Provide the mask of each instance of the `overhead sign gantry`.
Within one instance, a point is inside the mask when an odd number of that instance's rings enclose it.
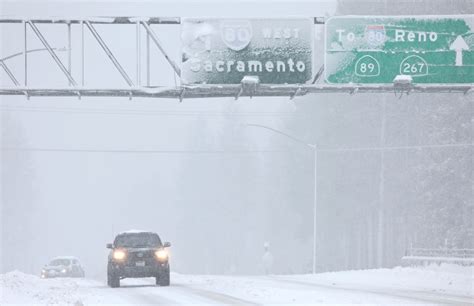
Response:
[[[394,92],[413,93],[454,92],[469,93],[474,91],[474,58],[473,15],[460,16],[426,17],[422,16],[402,17],[332,17],[326,25],[326,62],[324,67],[314,67],[313,56],[324,56],[313,54],[313,24],[324,25],[324,18],[241,19],[134,17],[62,18],[42,18],[30,19],[0,16],[0,25],[18,26],[23,36],[15,37],[14,53],[0,59],[1,95],[48,96],[114,96],[168,98],[192,98],[256,96],[287,96],[291,98],[311,93],[379,93]],[[119,77],[116,85],[105,88],[94,84],[84,72],[89,48],[101,48]],[[31,63],[39,58],[29,55],[37,50],[49,55],[53,61],[41,63],[45,68],[40,71],[47,75],[55,69],[62,74],[65,86],[35,86],[30,78]],[[177,61],[172,58],[169,47],[161,42],[155,28],[164,25],[181,25],[182,43],[182,59]],[[121,41],[128,41],[127,50],[136,50],[135,55],[120,59],[119,53],[101,32],[101,25],[136,26],[136,31],[119,32]],[[162,56],[171,67],[170,77],[176,76],[180,83],[172,87],[150,83],[150,73],[158,67],[152,67],[156,55]],[[56,46],[44,32],[44,23],[67,33],[67,46]],[[43,48],[31,48],[30,36],[35,36]],[[97,80],[97,74],[103,73],[103,67],[93,66],[93,75]],[[94,40],[95,44],[84,44],[85,33]],[[327,82],[317,82],[324,71]],[[156,47],[159,52],[150,52],[150,45]],[[60,51],[66,52],[67,56],[59,55]],[[21,60],[9,61],[18,56]],[[146,81],[142,76],[146,70]],[[143,34],[147,43],[144,47]],[[80,34],[79,39],[71,37]]]

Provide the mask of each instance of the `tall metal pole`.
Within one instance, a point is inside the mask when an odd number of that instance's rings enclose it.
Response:
[[[317,247],[317,198],[318,194],[317,181],[317,162],[318,158],[317,147],[316,145],[312,145],[314,152],[314,190],[313,223],[313,264],[312,273],[315,274],[316,272],[316,261],[317,263],[316,257],[317,251],[316,253]]]
[[[141,38],[140,23],[139,20],[136,24],[136,66],[136,82],[138,87],[140,87],[141,79]]]
[[[384,252],[385,226],[384,220],[385,218],[384,214],[385,212],[384,194],[385,180],[385,140],[386,118],[386,96],[382,96],[382,107],[381,130],[381,136],[380,143],[381,147],[380,154],[380,160],[379,183],[379,204],[377,212],[377,236],[377,267],[379,268],[383,267],[385,255]]]
[[[26,20],[24,23],[23,21],[24,29],[24,82],[25,88],[28,84],[28,64],[27,47],[28,49],[27,42],[27,25]]]
[[[72,51],[71,32],[71,25],[70,21],[67,25],[68,35],[67,33],[68,39],[68,71],[72,76]],[[69,85],[71,86],[72,85],[71,81],[69,81]]]
[[[85,84],[85,48],[84,25],[84,21],[81,20],[80,25],[81,23],[81,84],[83,88]]]
[[[150,35],[148,31],[147,30],[146,41],[146,79],[147,79],[146,82],[147,86],[150,86]]]

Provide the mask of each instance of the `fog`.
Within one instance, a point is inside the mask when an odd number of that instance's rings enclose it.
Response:
[[[1,125],[1,233],[0,272],[15,270],[36,274],[50,258],[60,255],[75,255],[81,259],[89,277],[104,278],[108,251],[105,247],[121,231],[135,229],[156,231],[163,241],[171,241],[171,269],[183,273],[216,274],[261,274],[264,243],[269,243],[275,261],[274,273],[310,273],[312,268],[314,195],[315,189],[314,151],[310,147],[270,130],[249,125],[262,125],[282,131],[317,147],[317,272],[396,266],[410,245],[431,248],[443,247],[474,248],[473,94],[413,94],[400,98],[393,94],[318,94],[294,98],[221,98],[173,100],[169,99],[81,98],[0,97]],[[1,15],[52,16],[230,16],[259,17],[299,16],[330,16],[336,14],[419,14],[426,5],[433,3],[430,13],[454,14],[473,13],[473,6],[461,1],[419,1],[419,7],[397,6],[398,1],[380,1],[378,6],[369,1],[360,1],[355,9],[352,1],[327,1],[273,2],[234,1],[224,5],[219,2],[167,1],[159,5],[146,1],[116,5],[111,2],[58,2],[0,1]],[[133,76],[135,42],[122,38],[135,31],[133,26],[96,26]],[[97,52],[88,52],[86,74],[91,83],[106,87],[122,80],[97,45]],[[48,55],[39,52],[31,56],[30,82],[36,86],[65,82],[61,72],[46,70]],[[180,26],[154,26],[161,40],[176,62],[180,57]],[[20,51],[21,24],[16,28],[1,25],[1,58]],[[151,80],[153,85],[175,85],[172,70],[162,57],[155,56]],[[323,63],[324,35],[322,26],[315,25],[315,72]],[[62,32],[53,26],[42,25],[45,35],[60,48],[66,45],[66,27]],[[11,62],[18,75],[23,76],[19,57]],[[42,47],[31,32],[30,48]],[[73,41],[73,57],[79,58],[78,41]],[[10,85],[6,75],[0,72],[2,86]],[[90,35],[85,43],[96,44]],[[79,67],[73,67],[73,74],[79,75]]]

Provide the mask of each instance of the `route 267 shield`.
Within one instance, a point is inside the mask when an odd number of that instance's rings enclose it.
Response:
[[[226,46],[230,49],[236,51],[242,50],[247,47],[252,39],[252,24],[247,20],[231,20],[227,21],[223,21],[221,24],[221,37]]]

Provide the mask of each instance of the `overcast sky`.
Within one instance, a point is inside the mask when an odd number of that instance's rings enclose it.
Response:
[[[336,0],[312,0],[282,1],[260,0],[256,1],[246,0],[233,0],[227,1],[207,0],[203,1],[197,0],[180,0],[172,1],[168,0],[156,1],[143,0],[135,1],[121,1],[109,0],[97,1],[81,0],[77,1],[57,0],[42,1],[32,0],[13,1],[9,0],[0,0],[2,7],[2,15],[36,16],[41,15],[49,16],[56,15],[77,15],[81,14],[92,15],[117,15],[126,16],[135,15],[158,16],[240,16],[252,17],[261,16],[297,16],[319,16],[331,14],[336,10]],[[110,5],[114,2],[118,5]]]

